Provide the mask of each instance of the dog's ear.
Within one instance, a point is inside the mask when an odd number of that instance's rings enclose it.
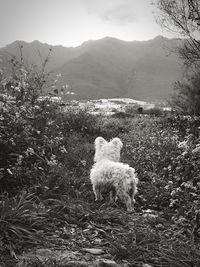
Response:
[[[107,143],[107,141],[102,137],[98,137],[96,138],[94,144],[95,142],[95,149],[97,150],[101,149],[103,145]]]
[[[121,139],[116,137],[114,138],[110,141],[115,147],[116,147],[120,149],[123,147],[123,144],[121,140],[119,140]]]

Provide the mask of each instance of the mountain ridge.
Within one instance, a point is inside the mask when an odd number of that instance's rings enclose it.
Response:
[[[73,97],[77,99],[92,99],[101,98],[128,97],[140,100],[157,101],[166,101],[172,92],[173,83],[182,77],[182,63],[176,54],[170,52],[173,48],[182,44],[184,40],[178,39],[169,39],[162,36],[158,36],[150,40],[144,41],[125,41],[112,37],[107,37],[97,40],[90,40],[77,47],[66,47],[59,45],[54,46],[35,40],[29,43],[22,41],[16,41],[0,49],[0,54],[6,59],[6,53],[11,54],[19,58],[19,44],[23,46],[23,54],[26,59],[37,65],[41,65],[42,59],[48,55],[50,47],[52,51],[47,67],[47,71],[54,72],[55,76],[59,73],[62,75],[57,84],[59,89],[64,85],[69,84],[70,90],[75,93]]]

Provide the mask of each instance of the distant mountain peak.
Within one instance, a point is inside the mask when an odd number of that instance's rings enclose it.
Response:
[[[101,39],[103,40],[110,41],[123,41],[119,39],[114,37],[108,36],[105,37]]]
[[[152,39],[156,41],[156,40],[160,41],[158,40],[167,40],[169,39],[161,35],[159,35],[154,38]]]
[[[36,45],[40,44],[44,44],[38,40],[32,40],[34,41],[30,42],[30,44],[38,44]]]

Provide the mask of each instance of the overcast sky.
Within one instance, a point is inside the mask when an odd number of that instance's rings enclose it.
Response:
[[[85,41],[93,39],[94,40],[109,36],[128,41],[139,40],[146,40],[151,39],[158,35],[173,37],[168,33],[163,31],[160,26],[156,24],[154,16],[155,7],[151,6],[151,0],[0,0],[0,48],[16,40],[21,40],[29,42],[36,40],[53,45],[73,46],[77,46]]]

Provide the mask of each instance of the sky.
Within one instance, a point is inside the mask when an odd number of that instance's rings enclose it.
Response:
[[[170,38],[174,36],[162,29],[155,21],[155,6],[151,5],[151,0],[0,0],[0,48],[17,40],[22,40],[28,42],[35,40],[53,45],[61,45],[69,47],[71,46],[75,47],[80,45],[87,40],[95,40],[103,38],[107,36],[114,37],[125,41],[142,40],[147,40],[152,39],[158,35],[162,35]]]

